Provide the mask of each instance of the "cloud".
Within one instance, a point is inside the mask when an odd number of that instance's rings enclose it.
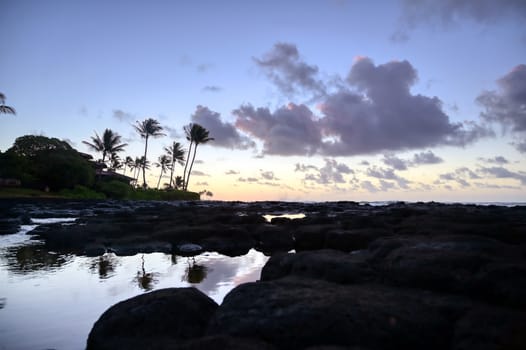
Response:
[[[382,162],[387,165],[390,166],[396,170],[406,170],[410,167],[414,167],[424,165],[434,164],[438,164],[443,162],[442,158],[436,155],[431,151],[425,151],[427,152],[414,153],[413,158],[408,160],[399,158],[393,155],[384,155]]]
[[[441,1],[429,0],[404,0],[402,7],[402,14],[399,20],[399,24],[397,29],[390,39],[397,41],[406,41],[409,37],[409,32],[418,26],[424,24],[440,25],[446,28],[457,22],[466,20],[470,20],[483,25],[489,25],[504,21],[515,20],[522,21],[526,20],[526,3],[521,0],[501,0],[497,1],[491,0],[445,0]]]
[[[193,170],[191,174],[193,176],[207,176],[205,177],[211,176],[201,171],[197,170]]]
[[[237,118],[235,123],[236,127],[250,135],[263,141],[263,153],[273,155],[312,155],[318,150],[321,144],[321,131],[318,124],[309,108],[304,105],[291,104],[281,108],[272,113],[268,108],[255,108],[250,105],[244,105],[232,112]]]
[[[192,121],[201,125],[210,131],[210,137],[214,137],[214,141],[211,144],[215,146],[233,149],[246,149],[255,147],[255,143],[247,137],[240,134],[231,123],[221,121],[219,113],[212,111],[206,107],[198,105],[195,112],[191,117]]]
[[[232,170],[227,170],[229,171],[225,172],[225,175],[238,175],[239,173],[238,171]]]
[[[207,92],[218,92],[222,91],[222,88],[218,86],[212,85],[208,85],[204,87],[203,86],[202,91]]]
[[[260,58],[254,58],[255,62],[266,75],[278,88],[284,95],[291,96],[301,92],[309,92],[316,96],[325,94],[325,87],[323,82],[317,78],[318,72],[318,67],[314,65],[309,65],[301,60],[296,46],[289,43],[276,43],[272,49]]]
[[[258,179],[254,177],[250,177],[246,178],[242,177],[240,177],[239,176],[238,181],[241,182],[255,183],[259,182],[259,179]]]
[[[353,65],[347,79],[349,85],[355,87],[360,92],[340,91],[328,97],[321,107],[324,117],[320,122],[323,126],[325,134],[336,137],[336,141],[323,144],[324,152],[333,155],[351,155],[420,148],[442,145],[463,146],[480,138],[491,135],[490,131],[474,123],[466,127],[459,123],[452,123],[442,109],[442,102],[436,97],[428,97],[421,95],[411,95],[410,88],[417,79],[417,72],[408,61],[394,61],[379,65],[375,65],[370,58],[360,58]]]
[[[369,181],[367,180],[361,182],[361,188],[362,188],[372,193],[380,192],[379,191],[379,189]]]
[[[208,182],[204,181],[205,182],[198,182],[194,185],[199,186],[209,186]]]
[[[114,111],[113,109],[113,117],[121,122],[132,122],[136,119],[134,115],[130,113],[126,112],[123,111],[119,109],[115,109]]]
[[[266,171],[260,170],[261,174],[260,174],[263,179],[267,180],[271,180],[276,181],[280,179],[276,177],[272,171]]]
[[[366,175],[374,178],[386,180],[393,180],[397,183],[400,188],[407,189],[411,181],[408,180],[395,174],[394,169],[385,168],[381,168],[374,166],[366,169]]]
[[[461,187],[470,187],[471,185],[468,180],[472,180],[481,179],[479,175],[470,169],[466,167],[459,167],[453,172],[445,173],[439,175],[439,180],[435,181],[435,184],[444,184],[444,182],[450,182],[450,181],[458,183]]]
[[[526,173],[524,172],[514,172],[507,169],[503,167],[483,167],[479,169],[479,171],[485,174],[490,175],[496,178],[505,179],[507,178],[519,180],[521,184],[522,185],[526,185]]]
[[[421,152],[417,154],[414,154],[413,160],[412,161],[412,165],[434,164],[436,164],[443,163],[443,159],[437,156],[431,151],[426,151],[428,152]]]
[[[508,164],[509,162],[505,157],[501,156],[496,156],[492,158],[487,158],[479,157],[478,159],[484,162],[491,164],[500,164],[498,165]]]
[[[407,161],[399,158],[393,155],[384,155],[384,157],[382,160],[383,163],[387,165],[392,167],[397,170],[406,170],[408,166]]]
[[[314,182],[318,184],[324,185],[333,184],[341,184],[349,182],[345,179],[344,175],[354,174],[354,171],[347,166],[347,165],[343,163],[339,163],[333,159],[324,159],[325,163],[323,167],[319,168],[311,165],[307,165],[296,164],[296,171],[307,172],[304,177],[304,181]]]
[[[167,132],[168,136],[172,139],[177,139],[182,137],[182,136],[177,129],[169,126],[163,126],[163,131]]]
[[[202,73],[207,71],[211,69],[213,66],[213,64],[207,63],[201,63],[196,66],[197,71]]]
[[[279,155],[310,155],[319,154],[331,157],[399,151],[444,145],[464,146],[484,137],[492,136],[494,132],[484,126],[472,122],[466,123],[452,123],[442,108],[442,103],[438,98],[411,94],[410,89],[417,79],[417,72],[408,61],[394,61],[376,66],[370,58],[361,57],[355,61],[346,79],[341,81],[346,85],[339,86],[334,92],[325,94],[317,106],[320,115],[316,115],[307,105],[290,103],[272,112],[267,108],[255,108],[250,105],[243,105],[232,112],[236,119],[235,126],[263,143],[262,154]],[[275,65],[284,60],[283,56],[297,57],[297,51],[294,45],[277,44],[278,49],[273,50],[279,52],[263,61]]]
[[[310,170],[318,170],[318,167],[317,167],[313,165],[307,165],[299,163],[296,163],[295,166],[295,172],[306,172]]]
[[[476,100],[485,110],[481,113],[481,118],[489,122],[494,122],[500,124],[505,132],[510,131],[517,137],[517,142],[513,143],[517,150],[524,153],[526,149],[526,65],[522,64],[517,66],[510,72],[501,78],[497,80],[499,91],[486,91],[480,94]]]

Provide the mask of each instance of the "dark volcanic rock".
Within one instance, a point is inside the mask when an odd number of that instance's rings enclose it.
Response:
[[[369,255],[365,251],[350,254],[334,250],[316,250],[318,251],[299,252],[295,254],[278,254],[271,257],[264,266],[261,273],[261,280],[265,281],[277,279],[288,276],[296,276],[316,279],[345,284],[358,283],[377,280],[378,278],[376,271],[374,271],[368,261]]]
[[[289,279],[244,284],[236,288],[226,296],[224,302],[213,317],[207,334],[226,334],[237,337],[247,337],[264,340],[281,349],[299,349],[310,346],[363,346],[374,349],[444,349],[450,347],[453,337],[455,320],[469,309],[470,303],[465,299],[452,296],[437,295],[424,291],[393,288],[377,285],[341,285],[313,279]]]
[[[87,349],[135,349],[154,348],[159,349],[179,344],[189,339],[201,337],[204,333],[210,318],[217,308],[217,304],[211,299],[196,289],[192,288],[169,288],[143,294],[121,302],[108,309],[93,326],[87,341]]]

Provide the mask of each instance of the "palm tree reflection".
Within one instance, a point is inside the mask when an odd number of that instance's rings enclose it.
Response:
[[[119,261],[114,254],[110,253],[105,253],[107,254],[102,255],[92,262],[90,266],[90,271],[97,271],[100,279],[107,279],[115,275],[115,267]]]
[[[198,284],[202,282],[206,277],[208,272],[208,268],[206,266],[197,264],[193,257],[187,259],[188,265],[186,269],[185,268],[185,273],[182,279],[184,281],[186,281],[192,284]]]
[[[151,273],[146,272],[145,268],[144,253],[141,257],[142,262],[141,266],[141,270],[137,271],[137,275],[134,279],[138,284],[140,288],[146,291],[150,291],[154,288],[154,284],[158,282],[158,278],[157,277],[158,273],[150,272]]]

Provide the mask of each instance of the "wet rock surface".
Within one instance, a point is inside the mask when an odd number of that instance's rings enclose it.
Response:
[[[72,202],[56,201],[42,202],[18,201],[0,204],[0,231],[8,234],[24,222],[39,217],[76,217],[75,223],[41,225],[31,233],[55,250],[95,256],[110,251],[123,255],[156,251],[181,253],[183,247],[200,247],[194,252],[213,251],[232,256],[243,254],[253,248],[271,256],[261,273],[261,281],[238,286],[226,296],[221,306],[210,306],[194,293],[172,291],[176,303],[156,304],[155,299],[164,297],[159,294],[127,302],[127,311],[119,312],[121,303],[109,309],[94,326],[92,334],[103,334],[97,342],[89,343],[92,349],[118,347],[164,349],[200,349],[204,348],[261,349],[525,349],[526,343],[526,206],[509,207],[430,203],[393,203],[382,207],[352,202],[308,203],[259,202],[253,203],[231,202]],[[124,339],[112,324],[100,321],[114,318],[130,329],[158,329],[152,333],[123,333]],[[181,320],[199,324],[196,334],[185,333]],[[171,327],[155,326],[162,320],[156,314],[173,317]],[[305,218],[290,220],[279,215],[305,213]],[[131,312],[135,307],[144,310],[142,318]],[[267,222],[262,215],[278,215]],[[190,248],[184,254],[193,255]]]

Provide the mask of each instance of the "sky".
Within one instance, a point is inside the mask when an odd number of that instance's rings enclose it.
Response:
[[[63,139],[80,151],[101,159],[81,142],[108,128],[119,134],[128,145],[120,158],[142,156],[145,144],[132,125],[147,118],[157,118],[167,136],[149,140],[148,159],[154,162],[174,140],[189,147],[182,128],[191,122],[203,125],[215,140],[199,146],[188,190],[212,192],[214,200],[359,201],[410,201],[513,202],[526,201],[526,2],[521,0],[422,0],[364,1],[342,0],[284,1],[155,1],[0,0],[0,30],[3,48],[0,57],[0,90],[6,97],[5,104],[15,108],[16,115],[0,114],[0,150],[6,151],[19,136],[32,134]],[[152,167],[148,176],[149,186],[156,186],[160,168]],[[183,168],[178,166],[174,174],[182,176]]]

